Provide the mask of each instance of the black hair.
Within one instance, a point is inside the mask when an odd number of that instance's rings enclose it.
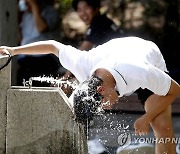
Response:
[[[74,109],[75,117],[76,121],[81,123],[85,125],[89,122],[88,121],[92,120],[92,117],[100,112],[98,112],[98,107],[100,106],[102,99],[102,95],[97,92],[97,87],[103,84],[103,80],[98,77],[93,75],[93,76],[85,81],[75,90],[74,95]]]
[[[80,1],[84,1],[90,6],[95,9],[98,8],[100,8],[100,0],[73,0],[72,5],[73,8],[76,12],[77,10],[77,6]]]

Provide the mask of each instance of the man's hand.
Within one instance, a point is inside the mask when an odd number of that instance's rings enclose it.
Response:
[[[139,136],[143,135],[147,135],[149,131],[150,127],[150,122],[148,118],[146,116],[146,114],[136,120],[134,124],[135,134],[136,135],[141,135]]]
[[[1,46],[0,49],[0,55],[6,56],[7,55],[14,55],[13,50],[11,47],[3,46]]]

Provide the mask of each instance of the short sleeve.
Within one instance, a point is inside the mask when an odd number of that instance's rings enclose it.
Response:
[[[59,58],[61,65],[72,72],[78,80],[79,82],[83,82],[89,75],[90,71],[89,71],[91,66],[90,63],[88,56],[88,52],[79,50],[69,45],[67,45],[60,51],[59,52]]]
[[[163,71],[149,64],[148,67],[148,71],[146,73],[146,81],[144,87],[141,88],[146,88],[150,90],[156,94],[161,96],[165,96],[168,92],[170,88],[171,84],[171,77]]]
[[[171,77],[163,71],[148,63],[143,63],[136,61],[132,62],[132,61],[128,63],[123,63],[119,64],[117,69],[122,75],[126,81],[127,82],[127,86],[125,88],[121,88],[121,85],[118,85],[119,88],[123,96],[137,90],[139,88],[145,89],[146,88],[153,92],[154,93],[160,96],[165,96],[168,92],[170,88],[171,84]]]
[[[76,64],[78,60],[79,62],[78,58],[79,60],[78,52],[79,54],[79,50],[69,45],[65,46],[61,46],[60,48],[59,55],[59,59],[60,61],[63,66],[64,67],[69,70],[70,70],[74,69],[75,65],[75,62]]]

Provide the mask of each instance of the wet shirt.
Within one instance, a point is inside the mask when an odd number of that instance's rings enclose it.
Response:
[[[65,46],[60,50],[59,54],[59,58],[63,66],[72,72],[80,82],[84,81],[93,74],[95,70],[99,68],[103,68],[108,70],[113,76],[116,82],[116,88],[120,95],[121,96],[127,95],[133,92],[141,87],[142,89],[146,88],[159,95],[166,95],[169,90],[171,82],[171,78],[166,74],[167,70],[165,62],[163,57],[159,49],[153,42],[149,41],[136,37],[125,37],[123,38],[119,38],[113,39],[102,45],[100,45],[93,49],[88,52],[79,50],[70,46]]]
[[[120,36],[119,31],[118,33],[118,28],[114,23],[113,21],[106,17],[108,16],[104,15],[97,15],[93,20],[90,26],[87,30],[86,36],[85,40],[86,40],[96,45],[96,46],[104,43],[113,38]]]

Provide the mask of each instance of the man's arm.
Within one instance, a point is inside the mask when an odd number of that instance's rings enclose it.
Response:
[[[41,41],[37,42],[22,46],[14,47],[1,46],[0,49],[0,54],[5,55],[6,55],[6,51],[5,53],[4,50],[8,50],[8,51],[12,56],[22,54],[34,55],[37,54],[56,54],[54,55],[58,56],[60,50],[62,50],[65,46],[65,45],[56,41],[52,40],[47,40],[49,41]]]
[[[81,44],[79,48],[81,50],[83,50],[88,51],[94,47],[94,44],[88,41],[84,40]]]
[[[148,133],[149,129],[149,125],[157,116],[168,108],[173,102],[176,98],[176,97],[180,95],[180,85],[173,80],[171,80],[171,84],[170,89],[166,96],[153,95],[148,98],[145,103],[145,108],[146,112],[143,116],[136,120],[134,124],[135,132],[137,134],[144,134]],[[152,105],[151,107],[147,108],[146,107],[146,103],[150,104],[152,102],[157,102]]]
[[[152,106],[151,108],[146,111],[147,115],[150,119],[151,120],[152,120],[162,112],[168,108],[173,102],[176,98],[176,97],[180,95],[180,85],[172,79],[171,82],[170,90],[169,91],[166,96],[162,96],[154,95],[148,99],[146,100],[151,102],[153,101],[157,102],[157,105],[156,106]]]

